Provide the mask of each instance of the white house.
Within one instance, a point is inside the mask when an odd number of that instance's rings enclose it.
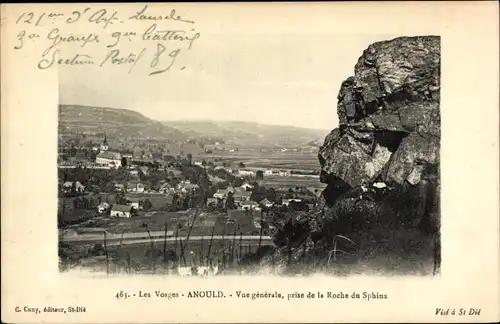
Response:
[[[135,209],[136,210],[140,210],[140,199],[135,197],[126,197],[127,201],[127,205]]]
[[[252,189],[255,187],[253,186],[252,185],[248,183],[245,183],[240,186],[240,187],[246,191],[247,190]]]
[[[121,165],[121,154],[119,153],[108,151],[101,151],[96,157],[96,164],[109,166],[120,167]]]
[[[244,210],[251,210],[260,211],[261,209],[258,203],[257,203],[253,201],[248,201],[246,202],[242,202],[240,206],[241,209]]]
[[[97,207],[98,213],[102,214],[103,213],[108,209],[109,209],[110,205],[106,202],[104,202],[100,203]]]
[[[188,181],[186,181],[183,183],[178,184],[177,190],[178,189],[179,189],[183,192],[188,192],[196,189],[200,187],[196,184],[193,184]]]
[[[63,184],[63,188],[66,190],[71,190],[74,184],[76,192],[82,192],[85,190],[85,186],[84,186],[78,181],[74,182],[68,181]]]
[[[272,207],[274,205],[273,202],[272,203],[269,199],[265,198],[258,203],[261,205],[263,205],[267,207]]]
[[[110,216],[115,217],[121,217],[130,218],[131,216],[131,211],[132,207],[131,206],[121,205],[113,205],[110,212]]]
[[[256,172],[252,170],[242,169],[239,170],[239,175],[245,176],[243,175],[255,176]]]
[[[213,198],[220,199],[225,199],[227,196],[229,192],[229,190],[227,189],[218,189],[216,193],[213,196]]]
[[[297,203],[302,201],[302,199],[294,198],[290,199],[282,199],[282,205],[287,206],[293,201],[297,202]]]
[[[138,182],[129,182],[127,185],[127,191],[130,192],[136,192],[141,193],[145,191],[145,187],[142,183]]]

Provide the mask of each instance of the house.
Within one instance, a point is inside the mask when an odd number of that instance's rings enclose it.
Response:
[[[130,218],[131,216],[131,211],[132,207],[131,206],[121,205],[115,204],[117,205],[113,205],[110,212],[110,216],[115,217],[123,217]]]
[[[255,176],[255,171],[246,169],[240,169],[238,173],[241,176]]]
[[[145,187],[142,183],[133,181],[127,183],[127,192],[136,192],[141,193],[145,191]]]
[[[267,169],[264,171],[264,175],[273,175],[273,170],[271,169]]]
[[[170,183],[166,182],[167,183],[162,184],[158,191],[160,193],[167,193],[172,187],[172,185]]]
[[[278,175],[281,176],[291,176],[291,172],[289,171],[279,171]]]
[[[117,167],[121,167],[121,154],[119,153],[108,151],[101,151],[96,157],[95,163],[101,165]]]
[[[199,188],[200,187],[196,184],[189,183],[189,181],[186,182],[178,184],[178,189],[185,193],[191,191],[192,191]]]
[[[212,197],[214,198],[208,198],[207,201],[207,206],[215,206],[213,207],[217,206],[218,202],[218,198]]]
[[[250,190],[254,188],[255,187],[250,184],[246,182],[246,183],[243,184],[239,187],[241,188],[245,190],[245,191]]]
[[[97,207],[98,213],[102,214],[103,213],[107,211],[110,207],[110,203],[109,205],[107,202],[104,202],[100,203]]]
[[[233,187],[230,186],[225,189],[218,189],[214,195],[213,194],[213,198],[218,199],[226,199],[230,192],[231,193],[232,193],[234,198],[235,191],[236,192],[238,191],[233,188]]]
[[[209,181],[213,184],[221,183],[222,182],[226,182],[226,180],[216,176],[213,176],[209,174],[208,177],[209,177]]]
[[[140,198],[134,197],[128,197],[128,196],[124,198],[127,200],[127,205],[135,209],[135,210],[139,210],[142,209],[142,206],[140,206]]]
[[[236,191],[233,196],[235,201],[235,203],[239,203],[249,201],[252,194],[252,192],[250,191]]]
[[[74,182],[70,181],[68,181],[63,184],[63,187],[65,191],[69,191],[74,187],[77,192],[82,192],[85,190],[85,186],[84,186],[78,181]]]
[[[125,186],[123,184],[117,183],[119,184],[115,184],[115,191],[120,192],[124,192],[125,190]]]
[[[129,172],[129,174],[134,176],[138,176],[138,170],[136,169],[131,169]]]
[[[240,204],[240,209],[245,210],[251,210],[260,211],[261,209],[261,208],[258,203],[257,203],[253,201],[245,201]]]
[[[293,201],[294,201],[298,203],[302,201],[302,200],[297,198],[294,198],[290,199],[282,199],[282,205],[287,206]]]
[[[259,204],[265,206],[269,208],[273,206],[275,204],[268,199],[269,198],[265,198],[259,202]]]
[[[226,198],[226,197],[228,193],[227,189],[218,189],[214,195],[213,194],[213,198],[218,199],[222,199]]]
[[[194,165],[198,166],[202,166],[203,165],[202,161],[196,161],[195,160]]]
[[[143,166],[139,167],[140,170],[143,174],[147,176],[149,174],[149,170],[147,166]]]

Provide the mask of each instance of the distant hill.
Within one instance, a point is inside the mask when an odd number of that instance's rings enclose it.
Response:
[[[104,131],[108,137],[123,141],[134,139],[140,140],[144,139],[177,142],[181,142],[191,138],[209,138],[215,140],[222,140],[228,144],[239,145],[270,146],[289,146],[306,145],[312,142],[321,141],[330,131],[278,125],[269,125],[251,122],[231,121],[167,121],[161,122],[148,118],[137,112],[131,110],[78,105],[59,105],[59,130],[60,134],[78,133],[97,134],[101,136]]]
[[[78,132],[101,133],[105,131],[109,137],[125,139],[127,138],[169,140],[178,141],[187,139],[187,135],[176,129],[167,126],[157,121],[148,118],[135,111],[120,109],[86,106],[73,105],[59,105],[59,129],[60,133]]]
[[[162,124],[169,127],[175,128],[189,136],[194,137],[203,137],[224,140],[227,144],[248,145],[276,146],[297,145],[303,145],[315,141],[322,140],[330,132],[327,130],[303,128],[290,126],[259,124],[261,123],[234,121],[164,121]]]

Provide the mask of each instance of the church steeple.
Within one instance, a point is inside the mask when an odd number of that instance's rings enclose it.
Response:
[[[108,144],[106,134],[104,131],[104,139],[102,144],[101,145],[100,150],[103,151],[107,151],[109,147]]]

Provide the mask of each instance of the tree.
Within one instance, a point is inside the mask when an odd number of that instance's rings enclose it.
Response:
[[[236,208],[235,203],[234,197],[232,192],[229,192],[226,199],[226,204],[225,208],[228,209],[234,209]]]
[[[278,201],[277,200],[277,196],[275,191],[274,188],[270,188],[266,189],[266,197],[269,201],[274,202]]]
[[[153,206],[150,200],[149,199],[145,199],[142,204],[143,206],[143,210],[145,211],[149,211]]]
[[[256,173],[256,180],[263,180],[264,178],[264,172],[261,170],[257,170]]]
[[[218,197],[217,202],[216,208],[220,210],[223,209],[224,203],[223,204],[223,199],[219,198]]]
[[[127,165],[127,159],[124,157],[122,157],[121,160],[121,165],[122,167],[126,167]]]
[[[239,165],[240,168],[244,168],[247,166],[242,162],[240,162]]]
[[[115,198],[116,204],[122,205],[126,205],[127,203],[127,199],[122,195],[124,194],[120,194],[116,195],[116,200]]]
[[[190,153],[188,153],[187,156],[188,165],[192,165],[192,154]]]

